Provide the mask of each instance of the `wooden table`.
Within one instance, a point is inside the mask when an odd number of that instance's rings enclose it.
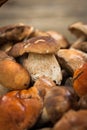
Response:
[[[51,0],[9,0],[9,2],[8,2],[0,8],[0,26],[3,26],[8,24],[19,23],[21,22],[26,24],[34,26],[36,28],[43,30],[55,30],[61,33],[67,37],[70,40],[74,39],[74,35],[73,37],[68,30],[68,26],[74,22],[79,21],[83,21],[81,22],[87,23],[87,0]]]

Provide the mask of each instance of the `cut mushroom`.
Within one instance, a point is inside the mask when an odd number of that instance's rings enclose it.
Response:
[[[14,25],[10,25],[2,27],[0,27],[0,44],[6,44],[8,42],[13,42],[13,43],[21,41],[28,38],[34,31],[34,28],[32,26],[28,26],[21,23]]]
[[[78,38],[76,42],[72,44],[72,46],[70,47],[77,48],[78,47],[80,43],[84,42],[87,38],[87,25],[86,25],[81,22],[79,22],[72,24],[69,28],[70,32],[74,34],[74,36],[75,34],[77,38]]]
[[[43,103],[42,100],[38,94],[37,88],[33,87],[27,90],[17,91],[13,91],[6,94],[0,98],[0,127],[1,130],[23,130],[27,128],[29,128],[30,129],[36,122],[41,113],[43,107]]]
[[[54,38],[58,43],[59,44],[61,49],[64,48],[62,49],[67,48],[70,46],[70,45],[67,39],[61,34],[55,31],[53,31],[49,30],[48,32],[47,30],[47,34],[48,34]]]
[[[51,130],[86,130],[87,128],[87,110],[84,110],[76,111],[71,110],[65,114],[62,119],[55,124],[53,129]]]
[[[0,84],[7,88],[12,89],[10,90],[22,89],[27,88],[29,86],[30,80],[30,76],[27,70],[22,66],[16,62],[13,58],[9,56],[4,52],[0,51]]]
[[[15,44],[9,52],[9,55],[11,55],[15,57],[23,55],[24,53],[28,53],[29,54],[27,59],[24,60],[23,64],[29,72],[33,81],[34,81],[40,77],[43,76],[47,76],[57,83],[57,84],[61,84],[62,76],[61,69],[59,64],[56,59],[55,54],[55,52],[59,49],[59,45],[52,37],[46,36],[42,36],[40,37],[36,37],[32,38],[26,42],[22,43]]]
[[[76,49],[60,49],[57,53],[58,61],[60,61],[61,66],[67,70],[68,70],[68,73],[69,71],[72,75],[76,69],[80,67],[85,63],[87,62],[87,54],[83,52]]]

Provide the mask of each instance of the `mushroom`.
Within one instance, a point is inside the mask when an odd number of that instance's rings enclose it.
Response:
[[[35,82],[33,86],[36,87],[39,92],[42,96],[44,98],[47,92],[52,88],[56,86],[56,84],[49,78],[45,76],[41,76],[43,77],[39,77]]]
[[[82,67],[80,66],[84,66],[82,65],[87,62],[87,54],[79,50],[75,49],[61,49],[57,52],[57,56],[58,60],[60,63],[62,67],[63,68],[67,70],[72,76],[73,74],[77,68]]]
[[[10,92],[4,95],[0,98],[0,127],[1,130],[23,130],[28,128],[30,129],[35,124],[39,117],[43,107],[43,102],[38,93],[37,89],[35,87],[31,87],[31,88],[27,90],[15,91]]]
[[[61,49],[68,48],[70,45],[67,39],[61,34],[55,31],[49,30],[48,32],[47,30],[47,34],[48,34],[54,38],[58,43],[59,44]]]
[[[81,42],[76,46],[74,48],[82,51],[86,53],[87,53],[87,41],[83,41],[85,42]],[[74,44],[71,46],[72,47]]]
[[[21,89],[27,88],[29,86],[30,80],[30,76],[27,70],[22,66],[16,62],[13,58],[13,57],[8,56],[5,52],[1,51],[0,52],[0,84],[3,86],[12,90]]]
[[[73,100],[74,98],[73,93],[71,91],[70,92],[68,88],[61,86],[60,87],[56,86],[56,87],[51,88],[49,91],[48,90],[44,100],[44,107],[43,116],[44,116],[43,120],[46,116],[46,121],[47,119],[49,120],[53,123],[54,123],[62,117],[64,113],[68,111],[72,106],[74,100]]]
[[[39,30],[40,29],[36,29],[33,34],[32,37],[43,36],[49,36],[49,34],[47,32]]]
[[[87,95],[87,62],[81,67],[76,69],[76,70],[73,75],[73,87],[75,91],[79,97]]]
[[[39,36],[41,37],[36,37],[32,38],[27,41],[23,43],[21,43],[15,44],[9,52],[8,54],[14,57],[17,57],[23,55],[25,53],[29,54],[27,58],[23,61],[23,65],[29,72],[33,81],[37,81],[35,80],[42,76],[43,76],[43,75],[48,77],[54,81],[58,84],[61,84],[62,76],[61,69],[59,64],[56,59],[55,54],[55,52],[59,49],[59,45],[52,37],[48,36]]]
[[[87,25],[82,23],[83,22],[77,22],[75,23],[71,25],[70,24],[69,31],[75,35],[76,35],[77,39],[78,38],[76,42],[71,45],[71,47],[76,48],[78,48],[79,44],[83,42],[87,39]]]
[[[5,43],[10,42],[14,43],[19,42],[23,40],[28,38],[34,31],[34,28],[32,26],[28,26],[21,23],[13,25],[9,25],[1,27],[0,28],[0,44],[7,44]]]
[[[77,111],[71,110],[69,112],[65,113],[65,114],[54,126],[52,130],[86,130],[87,128],[87,110],[81,110]]]

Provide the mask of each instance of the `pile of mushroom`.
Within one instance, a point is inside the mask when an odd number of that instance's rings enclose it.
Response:
[[[80,22],[78,22],[71,25],[70,24],[69,31],[76,35],[78,39],[73,43],[61,34],[53,30],[42,31],[31,26],[27,25],[21,23],[13,25],[8,25],[0,28],[0,112],[1,110],[0,117],[0,129],[3,130],[66,130],[86,130],[87,128],[87,69],[87,49],[86,45],[87,39],[86,37],[87,33],[87,25]]]

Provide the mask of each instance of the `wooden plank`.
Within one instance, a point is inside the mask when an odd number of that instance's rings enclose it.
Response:
[[[79,21],[81,21],[85,23],[87,22],[87,0],[72,0],[74,1],[66,0],[42,0],[44,1],[38,0],[9,0],[7,3],[0,8],[0,26],[4,26],[4,25],[17,23],[22,22],[26,24],[32,25],[33,26],[42,30],[54,30],[58,31],[68,37],[68,39],[72,40],[74,37],[70,34],[68,30],[68,26],[74,22]]]

